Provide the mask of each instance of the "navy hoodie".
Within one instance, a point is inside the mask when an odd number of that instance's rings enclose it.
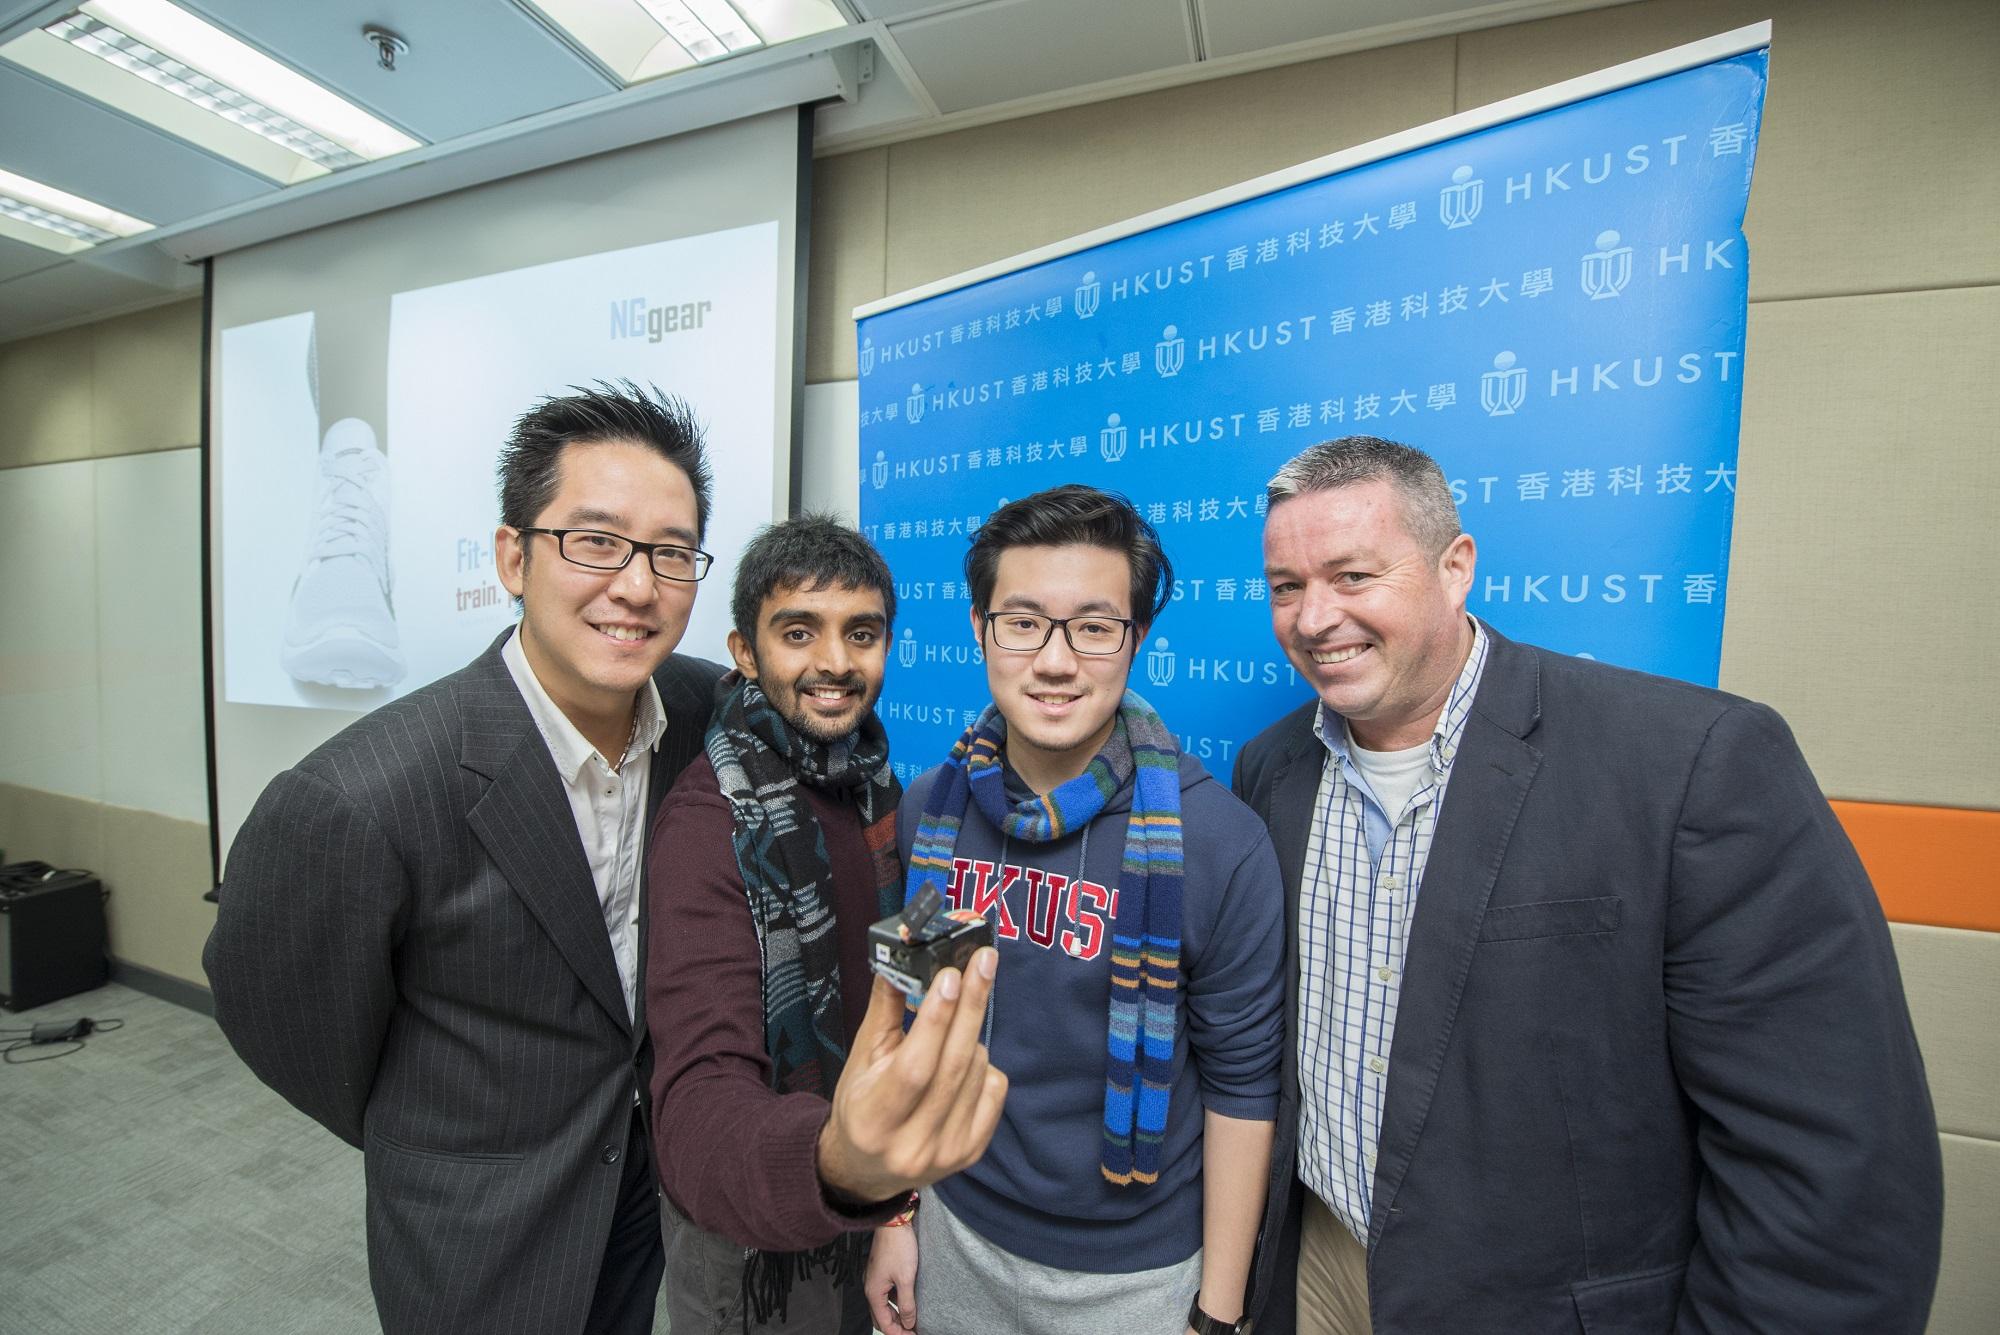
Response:
[[[992,1063],[1010,1077],[1005,1109],[989,1149],[977,1164],[934,1188],[959,1219],[998,1247],[1037,1263],[1075,1272],[1127,1273],[1181,1263],[1202,1245],[1202,1134],[1204,1109],[1247,1121],[1275,1118],[1282,1052],[1282,885],[1273,848],[1261,820],[1185,753],[1180,768],[1185,857],[1180,1003],[1173,1060],[1174,1081],[1158,1182],[1115,1186],[1100,1172],[1111,970],[1110,936],[1133,787],[1130,779],[1086,828],[1057,841],[1039,844],[1004,837],[970,800],[954,851],[950,898],[994,921],[999,954],[988,1040]],[[898,838],[906,863],[923,806],[943,770],[940,765],[915,781],[899,808]],[[1010,801],[1029,790],[1008,770]]]

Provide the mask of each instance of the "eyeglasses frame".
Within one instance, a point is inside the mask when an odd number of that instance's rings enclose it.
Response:
[[[714,557],[703,550],[680,543],[647,543],[612,531],[592,528],[552,528],[523,526],[515,529],[518,534],[549,534],[557,539],[559,556],[570,563],[586,569],[604,573],[613,573],[624,570],[636,556],[643,552],[649,568],[656,578],[682,583],[700,583],[713,566]],[[614,566],[594,565],[569,556],[566,551],[565,537],[573,533],[583,533],[615,538],[628,544],[631,549],[623,562]],[[653,552],[665,549],[689,552],[698,558],[698,572],[690,579],[662,573],[653,561]]]
[[[1051,618],[1039,613],[1020,611],[989,611],[983,615],[982,624],[987,636],[993,638],[995,647],[1009,653],[1041,653],[1059,628],[1071,652],[1081,656],[1095,658],[1112,656],[1122,651],[1131,640],[1137,624],[1136,619],[1095,614],[1086,614],[1065,618]],[[1032,649],[1017,649],[999,645],[993,629],[994,619],[1004,616],[1028,616],[1039,617],[1049,622],[1043,641]],[[1100,652],[1082,649],[1077,646],[1069,630],[1069,622],[1085,620],[1119,623],[1124,629],[1124,634],[1116,648]]]

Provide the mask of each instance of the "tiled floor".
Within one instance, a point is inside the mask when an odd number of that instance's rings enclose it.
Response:
[[[151,1332],[362,1334],[377,1330],[367,1281],[362,1226],[362,1168],[360,1156],[293,1110],[248,1074],[209,1018],[115,984],[34,1011],[0,1015],[0,1030],[20,1029],[36,1021],[123,1018],[124,1028],[90,1037],[85,1048],[58,1059],[0,1067],[0,1293],[0,1331],[12,1335],[146,1335]],[[16,1059],[54,1050],[34,1047],[12,1053]]]

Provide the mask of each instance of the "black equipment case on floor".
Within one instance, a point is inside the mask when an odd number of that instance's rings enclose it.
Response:
[[[0,866],[0,1006],[17,1013],[104,985],[108,977],[105,896],[98,878],[89,872],[59,870],[35,861]]]

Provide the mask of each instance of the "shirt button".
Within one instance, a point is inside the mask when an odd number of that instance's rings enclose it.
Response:
[[[1392,978],[1392,971],[1388,966],[1378,968],[1377,973],[1379,979],[1386,982]]]
[[[1391,892],[1399,891],[1402,887],[1402,879],[1398,876],[1393,874],[1384,878],[1382,884],[1384,889]]]
[[[606,1145],[602,1151],[600,1157],[602,1162],[607,1165],[612,1165],[617,1163],[620,1157],[620,1149],[614,1145]]]
[[[1369,1059],[1368,1066],[1371,1071],[1377,1074],[1383,1074],[1386,1070],[1386,1064],[1385,1060],[1379,1057]]]
[[[1442,748],[1442,755],[1445,761],[1450,762],[1455,758],[1456,750],[1455,746],[1447,745]]]

